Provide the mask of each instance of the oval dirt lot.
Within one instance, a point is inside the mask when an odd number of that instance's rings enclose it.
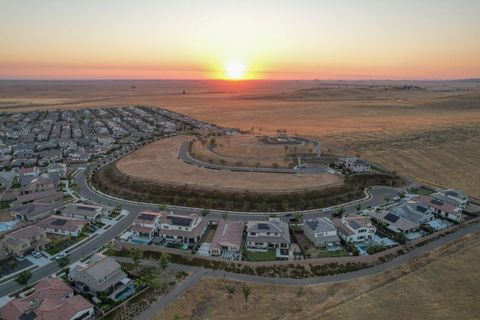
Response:
[[[266,173],[253,173],[220,171],[196,167],[185,163],[177,158],[177,148],[183,142],[192,138],[187,136],[178,136],[171,138],[160,140],[150,144],[119,160],[116,165],[120,171],[133,177],[163,183],[170,183],[180,185],[191,185],[203,188],[226,190],[242,190],[270,192],[275,192],[322,188],[342,184],[342,177],[330,174],[288,174]]]

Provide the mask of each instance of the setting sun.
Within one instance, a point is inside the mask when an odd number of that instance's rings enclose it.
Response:
[[[230,61],[225,67],[225,77],[228,79],[233,80],[237,80],[244,79],[246,74],[246,67],[244,63],[237,61]]]

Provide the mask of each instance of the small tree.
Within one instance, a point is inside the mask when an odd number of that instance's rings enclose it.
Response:
[[[360,211],[362,207],[361,204],[359,204],[356,206],[356,210],[359,211]]]
[[[162,211],[166,210],[166,205],[164,204],[160,204],[159,206],[159,210]]]
[[[32,276],[32,275],[31,271],[22,271],[15,280],[17,283],[23,286],[26,285]]]
[[[140,264],[140,260],[141,260],[143,256],[143,252],[140,249],[136,248],[132,248],[130,254],[133,260],[134,273],[136,274],[138,268]]]
[[[204,217],[208,215],[210,212],[210,210],[205,208],[201,210],[202,217],[203,215]]]
[[[248,298],[251,293],[251,289],[247,285],[243,284],[242,289],[242,291],[245,303],[245,309],[249,308],[248,307],[247,305],[248,303]]]
[[[62,258],[57,261],[59,267],[63,268],[70,264],[69,259],[66,255],[65,257]]]
[[[340,208],[335,212],[331,215],[334,217],[338,217],[338,218],[342,217],[345,212],[345,208],[343,207]]]
[[[170,256],[166,253],[164,253],[162,252],[158,261],[159,266],[162,271],[164,278],[165,276],[166,269],[168,268],[168,267]]]
[[[231,285],[228,285],[226,288],[229,295],[229,298],[232,298],[234,294],[236,289],[235,286]]]
[[[293,218],[296,222],[296,224],[298,224],[302,222],[303,222],[303,213],[299,212],[295,212],[293,216]]]
[[[399,233],[396,233],[394,238],[396,242],[398,242],[400,244],[404,244],[406,243],[406,239],[405,235],[401,232],[397,232]]]
[[[228,218],[228,213],[227,212],[223,212],[222,215],[223,220],[226,220],[227,216]]]

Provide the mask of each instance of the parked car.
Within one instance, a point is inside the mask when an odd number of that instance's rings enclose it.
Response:
[[[42,256],[41,252],[37,251],[34,251],[30,254],[34,257],[37,258],[41,258]]]
[[[323,213],[328,213],[332,211],[332,208],[325,208],[323,209],[322,210]]]
[[[63,252],[59,254],[55,257],[55,260],[60,260],[68,256],[70,254],[67,252]]]

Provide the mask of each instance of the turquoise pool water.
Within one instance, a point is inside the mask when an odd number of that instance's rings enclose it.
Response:
[[[19,222],[16,220],[12,221],[4,222],[0,222],[0,232],[8,231],[9,230],[14,229],[16,225]]]

